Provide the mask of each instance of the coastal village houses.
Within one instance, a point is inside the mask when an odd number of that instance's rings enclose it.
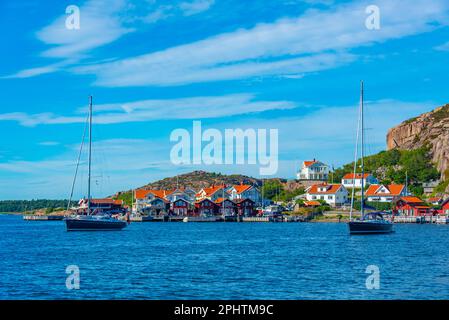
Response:
[[[143,212],[147,214],[154,215],[163,215],[167,214],[170,208],[170,202],[165,197],[172,192],[165,190],[150,190],[140,189],[135,191],[135,208],[137,212]]]
[[[366,172],[363,176],[363,180],[362,178],[362,174],[357,172],[354,176],[354,173],[349,173],[345,175],[344,175],[341,183],[347,188],[361,188],[362,184],[362,180],[363,181],[363,185],[366,186],[373,184],[377,184],[379,183],[377,179],[371,174]]]
[[[405,216],[421,216],[429,214],[431,209],[429,206],[424,203],[424,201],[417,197],[413,196],[406,196],[400,198],[396,203],[393,211],[397,214]]]
[[[348,192],[346,188],[341,184],[331,184],[323,183],[321,184],[317,184],[313,185],[306,189],[306,197],[307,201],[311,201],[324,200],[328,204],[333,207],[340,206],[344,204],[348,201]]]
[[[204,199],[208,199],[214,202],[219,198],[230,198],[230,194],[226,191],[226,186],[224,185],[217,185],[219,186],[212,185],[211,187],[203,188],[196,194],[196,201],[200,201]]]
[[[175,215],[179,216],[196,215],[244,215],[246,216],[254,214],[255,203],[261,203],[261,194],[256,186],[240,184],[231,186],[220,185],[203,188],[198,192],[188,188],[178,188],[174,190],[153,190],[139,189],[134,191],[134,202],[133,211],[141,214],[156,215]]]
[[[241,183],[240,185],[235,185],[233,186],[227,190],[230,195],[230,199],[233,200],[249,199],[253,201],[254,202],[256,206],[260,206],[262,203],[262,199],[261,194],[258,188],[255,186]]]
[[[384,185],[380,184],[371,184],[365,193],[367,201],[372,202],[391,202],[402,197],[409,195],[406,189],[405,185],[399,184]]]
[[[297,179],[300,180],[314,180],[327,181],[329,176],[330,168],[329,166],[315,159],[314,159],[310,161],[304,161],[301,169],[297,174]]]

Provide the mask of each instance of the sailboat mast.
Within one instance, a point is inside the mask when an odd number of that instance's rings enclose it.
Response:
[[[92,142],[92,96],[89,96],[89,141],[88,162],[88,214],[92,213],[91,212],[91,162]]]
[[[361,215],[362,221],[364,218],[364,90],[363,79],[361,82],[361,95],[360,99],[361,107]]]

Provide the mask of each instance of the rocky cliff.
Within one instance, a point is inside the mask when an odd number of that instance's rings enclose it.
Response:
[[[424,146],[429,146],[433,162],[441,174],[442,181],[449,179],[449,103],[430,112],[421,115],[415,118],[405,121],[399,125],[389,130],[387,136],[387,149],[390,150],[395,148],[409,150],[418,148]]]

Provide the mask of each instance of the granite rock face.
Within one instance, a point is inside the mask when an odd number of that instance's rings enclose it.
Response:
[[[387,149],[390,150],[396,148],[406,150],[415,149],[427,145],[430,147],[433,162],[441,174],[441,179],[445,180],[449,179],[449,104],[439,107],[432,111],[421,115],[415,118],[405,121],[399,125],[389,130],[387,134]]]

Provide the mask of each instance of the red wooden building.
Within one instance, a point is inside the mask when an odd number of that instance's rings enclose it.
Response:
[[[438,212],[439,214],[444,215],[448,215],[449,217],[449,198],[445,199],[447,200],[444,200],[441,206],[441,208]]]
[[[219,207],[216,203],[211,200],[206,198],[202,200],[195,202],[195,210],[198,216],[199,215],[217,215],[219,212]]]
[[[255,215],[255,210],[254,205],[255,207],[255,202],[250,199],[246,198],[247,199],[239,199],[235,200],[236,205],[237,209],[237,214],[240,216],[251,216]]]
[[[175,215],[180,216],[184,216],[191,215],[193,212],[193,206],[191,203],[184,199],[178,199],[173,202],[170,205],[171,212]]]
[[[232,200],[224,198],[219,198],[214,202],[217,204],[219,213],[220,215],[233,216],[236,214],[236,204]]]
[[[394,214],[406,216],[421,216],[426,215],[431,213],[431,208],[427,205],[420,198],[412,196],[405,196],[407,197],[402,197],[397,201],[393,210]]]

